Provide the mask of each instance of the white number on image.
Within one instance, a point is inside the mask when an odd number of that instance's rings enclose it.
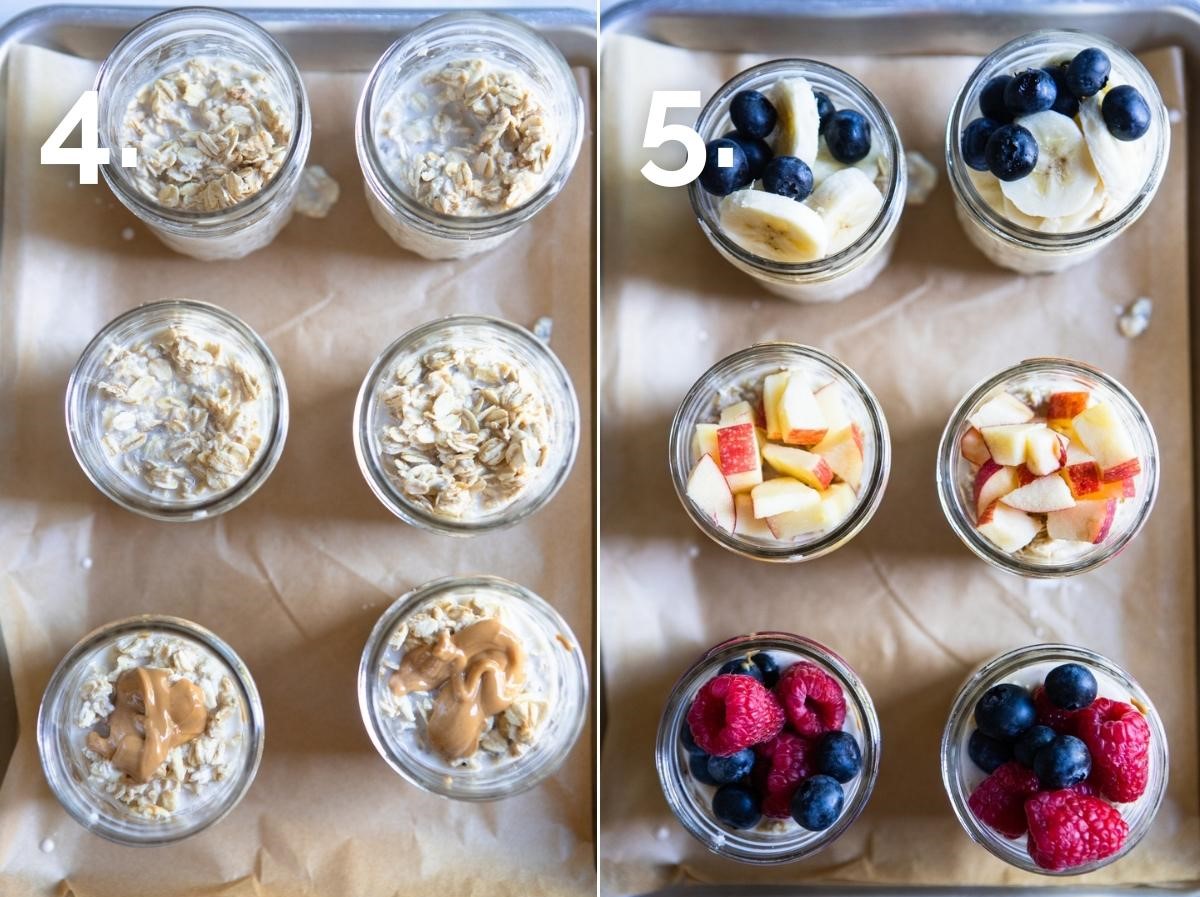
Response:
[[[664,187],[678,187],[687,185],[698,177],[705,165],[705,145],[699,134],[692,128],[683,124],[666,124],[666,117],[671,108],[688,108],[695,109],[701,107],[701,95],[698,91],[653,91],[643,144],[643,148],[654,149],[673,141],[683,145],[686,151],[686,162],[680,169],[666,170],[651,160],[641,168],[642,175],[653,184]]]
[[[98,125],[98,95],[96,90],[84,91],[41,147],[41,163],[45,165],[73,165],[79,167],[79,184],[93,185],[98,183],[99,166],[110,163],[110,150],[99,146]],[[126,146],[122,151],[121,163],[123,167],[136,167],[136,148]],[[80,128],[80,147],[67,147],[63,145],[77,124]]]

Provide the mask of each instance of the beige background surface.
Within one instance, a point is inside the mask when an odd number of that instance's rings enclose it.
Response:
[[[594,889],[592,731],[589,725],[561,772],[530,794],[489,805],[454,804],[408,786],[373,752],[358,714],[354,679],[363,643],[377,616],[397,595],[435,576],[490,571],[526,584],[558,607],[590,653],[593,627],[592,575],[591,325],[593,219],[591,133],[568,188],[530,226],[499,252],[460,262],[423,262],[398,250],[367,215],[353,144],[353,113],[364,76],[307,74],[315,129],[310,161],[324,165],[342,185],[342,198],[327,220],[294,219],[274,245],[239,262],[203,264],[168,252],[103,187],[72,186],[74,170],[38,166],[38,146],[95,73],[92,64],[22,47],[10,62],[0,324],[0,621],[13,668],[21,737],[0,791],[0,894],[129,895],[134,882],[159,894],[407,895],[480,893],[499,894],[587,894]],[[71,644],[96,625],[138,612],[170,612],[193,619],[226,637],[254,673],[265,704],[267,735],[263,765],[245,801],[222,824],[181,844],[148,852],[108,845],[72,822],[50,794],[39,767],[33,732],[37,704],[51,670]],[[529,326],[540,314],[554,317],[553,345],[572,375],[583,409],[582,451],[560,495],[534,519],[512,530],[464,541],[424,534],[391,517],[370,493],[355,464],[350,435],[354,395],[373,357],[402,332],[435,316],[466,311],[496,314]],[[258,494],[228,515],[203,523],[170,525],[142,520],[111,505],[87,482],[68,449],[61,408],[68,371],[86,342],[110,317],[145,300],[178,295],[214,301],[241,316],[264,337],[281,362],[291,396],[291,428],[280,465]]]
[[[701,89],[705,99],[724,81],[762,57],[694,53],[621,36],[605,42],[603,64],[603,447],[601,576],[607,719],[601,766],[602,891],[636,894],[673,881],[764,882],[833,881],[948,884],[1046,883],[1012,870],[970,842],[952,815],[938,775],[938,742],[954,692],[970,669],[989,656],[1018,645],[1059,639],[1089,646],[1127,666],[1153,696],[1167,724],[1172,755],[1170,791],[1150,837],[1125,860],[1075,883],[1195,880],[1200,878],[1196,728],[1195,608],[1185,226],[1184,127],[1175,127],[1168,175],[1146,217],[1094,263],[1054,277],[1023,278],[989,265],[960,233],[944,178],[926,205],[906,209],[892,265],[868,292],[829,307],[801,306],[772,297],[719,258],[694,223],[685,191],[652,187],[637,173],[647,156],[640,148],[651,89]],[[767,627],[810,635],[834,648],[862,674],[881,715],[885,746],[879,784],[865,814],[834,847],[806,862],[775,868],[744,867],[709,854],[674,821],[662,797],[652,762],[657,722],[674,678],[706,647],[726,637]],[[1104,570],[1060,584],[1028,582],[991,570],[959,543],[942,517],[933,486],[936,443],[954,404],[981,378],[1033,354],[1063,354],[1095,363],[1123,381],[1143,403],[1156,426],[1163,454],[1163,486],[1154,514],[1139,540]],[[823,347],[856,369],[879,396],[891,427],[894,455],[890,486],[876,517],[855,541],[830,557],[795,567],[774,567],[738,558],[706,540],[680,509],[665,470],[670,417],[690,384],[714,361],[759,339],[791,339]],[[945,122],[953,97],[978,60],[947,58],[830,59],[866,82],[895,116],[906,145],[941,166]],[[1149,330],[1135,342],[1120,337],[1113,306],[1152,296],[1156,310]],[[1171,109],[1183,107],[1179,55],[1158,51],[1146,57]]]

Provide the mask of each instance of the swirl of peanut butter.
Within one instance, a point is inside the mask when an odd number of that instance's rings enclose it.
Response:
[[[201,734],[207,726],[208,715],[202,690],[194,683],[185,679],[169,682],[170,670],[140,667],[126,671],[117,679],[113,713],[107,719],[108,733],[107,738],[96,732],[88,733],[87,747],[106,758],[137,783],[146,783],[151,779],[174,747],[184,744]]]
[[[473,624],[452,635],[444,629],[433,644],[419,646],[406,652],[399,667],[389,678],[389,688],[398,697],[411,693],[438,692],[427,725],[429,743],[448,761],[475,754],[488,720],[508,708],[525,678],[525,653],[518,638],[497,619],[488,619]]]

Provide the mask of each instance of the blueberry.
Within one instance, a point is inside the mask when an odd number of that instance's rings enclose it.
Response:
[[[775,128],[778,118],[776,109],[762,92],[751,90],[745,90],[735,94],[730,103],[730,117],[735,127],[742,133],[750,137],[765,138]]]
[[[1055,81],[1056,91],[1056,98],[1051,110],[1073,119],[1079,113],[1079,99],[1068,89],[1065,65],[1052,65],[1043,68]]]
[[[748,748],[726,757],[712,756],[708,758],[708,775],[718,783],[723,784],[735,782],[749,775],[755,761],[755,754],[752,749]]]
[[[1007,75],[999,75],[989,80],[984,86],[979,95],[979,103],[982,116],[1003,124],[1011,123],[1013,116],[1005,104],[1004,99],[1005,90],[1012,78]]]
[[[763,684],[768,688],[773,688],[779,679],[780,671],[778,664],[770,654],[763,652],[758,652],[751,656],[751,660],[757,665],[761,672]]]
[[[704,751],[698,745],[695,740],[688,723],[685,719],[680,728],[680,738],[681,742],[689,754],[704,754]]]
[[[1036,140],[1028,129],[1016,124],[1000,126],[989,138],[985,151],[989,171],[999,179],[1005,181],[1017,180],[1029,174],[1036,165],[1038,157],[1038,148]]]
[[[1087,746],[1078,738],[1067,735],[1060,735],[1036,753],[1033,766],[1034,771],[1043,786],[1050,789],[1068,788],[1086,779],[1091,770],[1091,759]]]
[[[730,140],[738,144],[746,156],[750,179],[754,180],[761,177],[763,168],[772,157],[773,153],[768,143],[761,138],[750,137],[735,130],[723,135],[723,139]]]
[[[835,112],[835,108],[828,95],[820,91],[814,91],[814,96],[816,100],[819,119],[819,134],[824,135],[828,123],[829,117]]]
[[[748,829],[756,825],[761,817],[761,806],[758,798],[745,786],[734,784],[727,784],[720,787],[713,796],[713,812],[721,822],[734,829]]]
[[[841,783],[848,783],[860,772],[862,765],[861,753],[857,740],[849,733],[842,731],[833,731],[823,735],[816,745],[815,762],[818,772],[828,776]]]
[[[1012,753],[1016,760],[1027,767],[1032,768],[1034,763],[1034,759],[1038,751],[1049,744],[1057,737],[1057,733],[1050,727],[1043,725],[1035,725],[1020,736],[1013,745]]]
[[[1049,109],[1054,105],[1057,92],[1054,80],[1044,69],[1027,69],[1016,74],[1005,88],[1004,95],[1004,103],[1013,117],[1026,115]]]
[[[1030,693],[1019,685],[1005,683],[991,687],[976,704],[974,715],[979,729],[992,738],[1011,741],[1033,726],[1036,720],[1036,710]]]
[[[1066,82],[1069,89],[1079,99],[1091,97],[1100,91],[1107,83],[1111,68],[1110,60],[1104,52],[1097,48],[1088,48],[1079,52],[1067,65]]]
[[[794,795],[790,807],[792,815],[796,822],[804,828],[811,831],[823,831],[835,823],[842,811],[844,800],[842,787],[835,779],[826,775],[814,775],[803,782]]]
[[[1137,89],[1130,85],[1120,85],[1112,89],[1105,95],[1101,110],[1106,126],[1114,138],[1124,141],[1133,141],[1146,134],[1151,125],[1151,115],[1149,106]]]
[[[977,118],[969,123],[963,131],[961,139],[961,149],[964,160],[969,167],[978,171],[984,171],[989,170],[985,152],[987,143],[992,134],[1001,126],[998,122],[987,118]]]
[[[801,201],[807,198],[813,189],[813,175],[809,166],[801,159],[791,156],[777,156],[768,163],[763,173],[763,187],[769,192]]]
[[[972,733],[968,741],[968,754],[975,765],[984,772],[989,774],[1002,765],[1012,759],[1013,753],[1013,746],[1009,742],[993,738],[976,729]]]
[[[749,657],[741,657],[726,663],[719,669],[718,674],[724,674],[745,675],[750,676],[761,682],[762,680],[762,673]]]
[[[721,784],[710,774],[708,765],[710,759],[707,754],[699,753],[694,753],[689,755],[689,768],[693,777],[702,784],[711,785],[716,785]]]
[[[750,183],[748,162],[742,148],[734,141],[721,138],[710,141],[706,146],[706,160],[705,165],[698,179],[701,187],[711,194],[725,196]],[[723,168],[718,166],[718,155],[721,148],[728,148],[732,153],[733,164]]]
[[[1095,701],[1098,691],[1098,685],[1094,675],[1085,667],[1076,663],[1067,663],[1054,668],[1047,674],[1044,684],[1046,695],[1054,706],[1067,710],[1079,710],[1089,706]]]
[[[832,113],[826,124],[825,140],[831,154],[837,160],[846,164],[852,164],[861,160],[867,155],[871,147],[870,125],[865,116],[854,110],[843,109]]]

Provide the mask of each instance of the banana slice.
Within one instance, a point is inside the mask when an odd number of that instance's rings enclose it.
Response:
[[[810,165],[813,173],[814,184],[819,185],[835,172],[851,167],[861,170],[882,191],[890,179],[890,167],[886,157],[878,146],[879,141],[873,141],[871,149],[864,158],[849,166],[834,158],[828,149],[826,142],[821,137],[815,161]]]
[[[980,196],[986,203],[998,212],[1005,213],[1005,198],[1000,186],[1000,181],[989,172],[982,172],[967,168],[968,175]]]
[[[1030,131],[1036,140],[1038,148],[1037,164],[1030,174],[1017,180],[1000,182],[1000,187],[1006,198],[1027,215],[1048,218],[1055,218],[1077,214],[1091,198],[1098,183],[1098,176],[1082,132],[1072,119],[1050,109],[1017,119],[1017,123]]]
[[[1055,218],[1043,219],[1041,230],[1048,233],[1073,233],[1089,229],[1099,223],[1103,218],[1101,212],[1109,198],[1108,193],[1103,183],[1098,182],[1096,189],[1091,197],[1080,210],[1071,215]]]
[[[816,100],[810,84],[804,77],[783,79],[776,83],[772,89],[769,97],[778,114],[774,151],[775,155],[791,155],[801,159],[812,167],[817,155],[820,123]]]
[[[829,236],[827,226],[819,214],[805,204],[786,197],[760,190],[743,189],[725,196],[719,204],[718,213],[723,230],[738,245],[756,255],[782,263],[802,263],[816,260],[826,256]]]
[[[848,167],[830,175],[812,192],[807,201],[816,211],[824,222],[828,232],[828,252],[832,254],[841,251],[861,237],[876,219],[884,203],[882,194],[869,177],[856,167]]]
[[[1104,121],[1101,109],[1103,98],[1114,84],[1110,84],[1104,91],[1081,102],[1078,116],[1092,162],[1109,193],[1111,205],[1119,211],[1137,192],[1146,180],[1150,143],[1147,137],[1134,141],[1119,141],[1111,135]]]

